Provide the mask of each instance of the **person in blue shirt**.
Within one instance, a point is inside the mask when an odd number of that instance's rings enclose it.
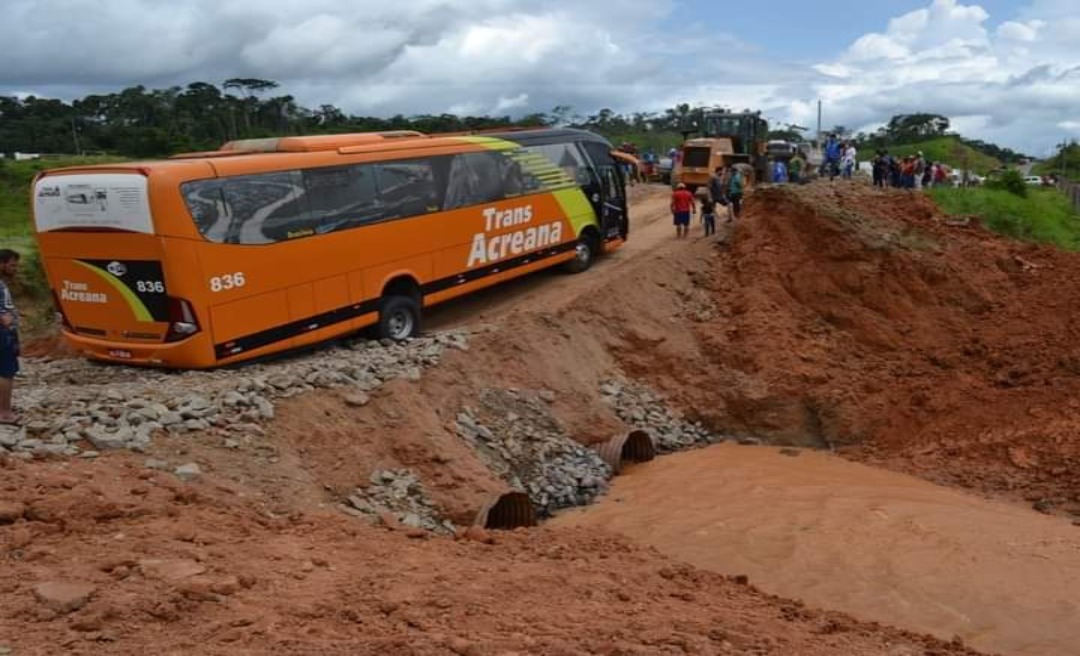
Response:
[[[839,173],[842,153],[842,148],[835,134],[830,134],[825,146],[824,152],[825,158],[824,167],[831,181]]]
[[[786,183],[788,180],[788,173],[786,164],[782,160],[778,159],[774,161],[772,169],[772,182],[778,184]]]

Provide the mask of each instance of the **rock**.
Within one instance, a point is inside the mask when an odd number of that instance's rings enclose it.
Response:
[[[801,451],[799,449],[791,448],[781,448],[778,453],[785,456],[794,457],[801,455]]]
[[[263,397],[258,396],[254,398],[254,404],[258,412],[258,416],[263,419],[270,420],[274,419],[275,413],[274,408],[272,403]]]
[[[538,392],[538,397],[542,400],[548,403],[553,403],[556,399],[556,393],[550,390],[545,389]]]
[[[182,480],[187,481],[191,481],[200,477],[202,473],[198,465],[194,463],[188,463],[178,467],[174,471],[175,475]]]
[[[24,428],[12,426],[0,426],[0,446],[11,448],[15,446],[26,438],[26,432]]]
[[[148,458],[144,463],[145,468],[163,471],[167,471],[170,467],[169,463],[165,461],[151,458]]]
[[[13,523],[22,517],[25,512],[25,504],[15,501],[0,501],[0,524],[8,524]]]
[[[139,569],[145,577],[152,579],[173,583],[195,576],[200,575],[206,572],[206,567],[196,561],[187,559],[145,559],[138,561]]]
[[[162,425],[167,427],[179,424],[184,420],[180,413],[169,411],[159,414],[159,420]]]
[[[365,393],[360,391],[345,395],[344,400],[345,404],[351,407],[362,407],[368,404],[371,398]]]
[[[97,450],[117,449],[122,448],[135,437],[135,433],[129,428],[120,428],[114,432],[108,432],[101,428],[95,426],[85,430],[86,437]]]
[[[746,436],[737,438],[738,444],[742,445],[759,446],[763,444],[763,442],[761,439],[753,437],[744,437]]]
[[[237,449],[240,447],[240,443],[235,440],[230,438],[226,438],[223,442],[224,448],[233,449]]]
[[[56,582],[48,582],[40,584],[34,588],[34,593],[39,601],[58,613],[65,614],[73,612],[81,608],[85,605],[96,590],[96,586],[86,583]]]

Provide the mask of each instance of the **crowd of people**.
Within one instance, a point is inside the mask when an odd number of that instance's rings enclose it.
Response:
[[[915,156],[896,157],[889,154],[887,150],[878,150],[871,162],[873,183],[877,187],[889,187],[909,189],[928,188],[949,183],[949,172],[946,166],[939,162],[928,161],[920,150]]]
[[[710,176],[707,196],[700,200],[700,214],[705,236],[714,235],[716,231],[716,219],[718,208],[722,208],[728,223],[734,223],[741,215],[743,198],[746,184],[745,176],[737,166],[718,166]],[[679,182],[676,186],[671,198],[671,210],[677,238],[687,238],[692,217],[697,213],[697,199],[684,183]]]

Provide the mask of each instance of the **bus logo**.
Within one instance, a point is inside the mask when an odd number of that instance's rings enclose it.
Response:
[[[126,266],[122,263],[117,261],[113,261],[108,264],[106,268],[108,272],[118,277],[122,277],[126,274],[127,270]]]

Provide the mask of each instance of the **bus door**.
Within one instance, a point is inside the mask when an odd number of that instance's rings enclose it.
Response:
[[[629,227],[624,177],[622,171],[622,165],[611,154],[607,145],[601,143],[585,142],[582,145],[591,160],[598,177],[598,184],[590,186],[587,191],[600,222],[601,232],[605,241],[627,237]]]

